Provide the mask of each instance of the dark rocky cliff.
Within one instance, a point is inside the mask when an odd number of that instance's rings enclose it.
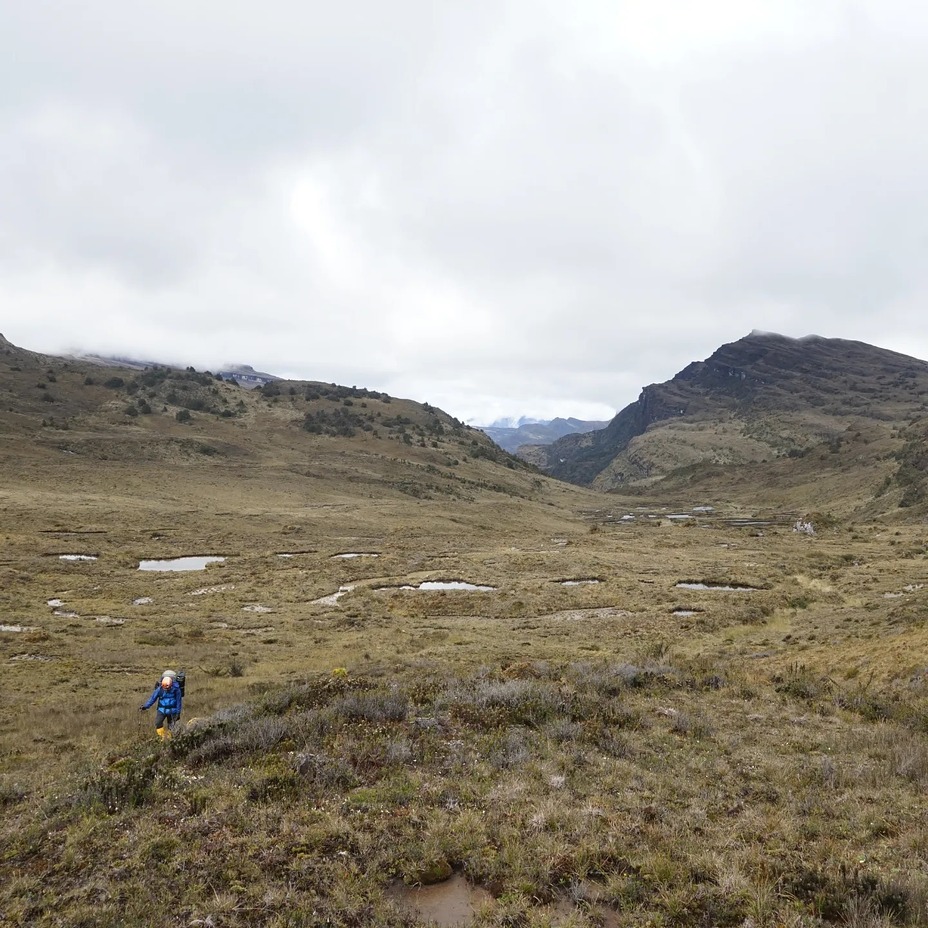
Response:
[[[641,476],[668,471],[675,463],[639,452],[634,468],[619,466],[616,462],[635,440],[663,429],[677,436],[685,426],[689,438],[698,434],[699,454],[705,460],[765,459],[795,452],[846,429],[849,419],[861,418],[900,423],[925,413],[928,394],[928,363],[864,343],[813,336],[797,339],[754,331],[743,339],[722,346],[706,360],[693,362],[666,383],[645,386],[636,402],[623,409],[604,429],[587,434],[566,436],[543,449],[534,449],[533,460],[550,474],[578,484],[603,486],[603,475],[612,469],[608,484],[613,486]],[[754,443],[752,450],[745,447],[747,437]]]

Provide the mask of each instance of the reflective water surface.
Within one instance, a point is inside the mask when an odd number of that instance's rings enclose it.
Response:
[[[172,559],[156,560],[144,560],[140,561],[138,569],[148,571],[181,571],[200,570],[205,568],[207,564],[215,562],[223,562],[225,558],[221,556],[187,556]]]

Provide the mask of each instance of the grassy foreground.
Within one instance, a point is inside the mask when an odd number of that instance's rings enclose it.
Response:
[[[762,527],[733,523],[721,511],[674,522],[672,506],[622,521],[628,510],[614,499],[572,512],[549,501],[476,500],[452,509],[440,503],[348,505],[327,522],[266,491],[240,513],[203,506],[210,486],[191,473],[168,494],[129,498],[111,510],[81,494],[47,487],[8,496],[4,594],[9,621],[34,630],[3,633],[5,723],[0,739],[0,922],[17,926],[421,925],[408,887],[452,876],[467,881],[474,897],[459,925],[923,925],[928,923],[928,837],[923,798],[928,779],[924,539],[919,525],[836,525],[808,535],[783,522]],[[150,718],[134,711],[163,665],[192,670],[186,716],[203,720],[165,747],[154,741]],[[222,552],[228,559],[199,573],[150,575],[135,568],[140,556]],[[399,586],[434,579],[463,579],[496,587],[487,593],[420,593]],[[61,562],[57,553],[81,549],[99,555],[95,562]],[[49,525],[47,498],[57,491],[62,515]],[[353,587],[335,603],[316,602],[343,586]],[[680,587],[682,581],[735,588],[718,590]]]
[[[623,507],[553,514],[535,530],[508,517],[485,529],[489,511],[473,502],[458,536],[447,527],[454,510],[419,508],[417,523],[379,504],[383,535],[281,534],[276,510],[253,514],[251,543],[200,574],[148,575],[135,569],[135,556],[211,551],[223,520],[213,514],[175,524],[169,550],[145,540],[149,531],[100,514],[96,562],[59,562],[60,536],[44,541],[24,516],[8,537],[11,618],[37,630],[3,634],[6,724],[0,735],[0,922],[16,926],[421,925],[408,888],[453,876],[471,887],[472,905],[450,925],[923,925],[928,923],[928,837],[923,798],[928,776],[924,543],[918,526],[836,526],[809,536],[788,525],[738,526],[716,514],[676,522],[663,517],[622,522]],[[160,670],[181,658],[193,672],[186,716],[202,720],[164,747],[135,710]],[[494,585],[493,593],[417,593],[397,584],[455,577]],[[750,587],[753,591],[681,589],[680,581]],[[44,601],[53,593],[78,615],[61,618]],[[342,585],[354,587],[333,605],[313,601]],[[137,501],[149,524],[158,524],[158,501]],[[333,554],[375,549],[380,556],[342,560]],[[565,587],[563,579],[599,581]],[[147,592],[155,602],[133,606]]]
[[[223,710],[163,747],[151,742],[111,754],[98,769],[70,778],[57,793],[33,802],[5,793],[7,812],[0,848],[7,877],[0,887],[0,917],[10,925],[407,925],[415,922],[394,885],[438,882],[456,871],[487,891],[473,910],[476,925],[922,925],[928,901],[928,828],[922,810],[928,776],[928,701],[921,692],[891,705],[796,666],[765,683],[723,664],[656,654],[631,660],[520,664],[463,676],[435,671],[386,680],[354,679],[343,670],[257,695],[249,703]]]

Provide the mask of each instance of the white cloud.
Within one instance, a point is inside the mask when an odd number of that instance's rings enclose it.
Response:
[[[926,239],[928,12],[913,2],[728,0],[631,2],[377,3],[215,2],[136,5],[97,0],[74,6],[12,0],[0,13],[0,332],[28,348],[51,351],[75,347],[212,366],[230,360],[307,378],[362,384],[430,401],[467,420],[513,415],[601,417],[635,399],[642,385],[660,380],[752,329],[857,338],[928,358],[919,315],[928,281],[921,257]]]

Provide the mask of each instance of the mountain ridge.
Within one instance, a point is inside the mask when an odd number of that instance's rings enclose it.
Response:
[[[898,450],[893,435],[928,412],[928,362],[856,341],[809,336],[799,339],[758,331],[720,347],[707,359],[690,363],[668,381],[644,387],[638,399],[620,412],[602,431],[563,437],[550,445],[520,450],[520,455],[555,477],[602,490],[625,490],[660,484],[669,486],[684,475],[690,481],[710,467],[766,468],[778,461],[794,461],[830,444],[847,447],[847,436],[866,431],[891,454]],[[876,461],[860,452],[857,462],[879,472]]]
[[[361,498],[474,501],[499,494],[520,501],[567,489],[543,479],[533,467],[499,448],[485,434],[430,405],[372,390],[313,381],[275,380],[248,390],[208,372],[163,367],[123,368],[33,352],[0,340],[0,387],[9,397],[0,414],[0,432],[6,437],[0,460],[13,474],[51,468],[53,482],[87,479],[86,468],[119,466],[133,479],[176,487],[179,469],[186,475],[223,469],[228,477],[286,471],[309,478],[315,494],[336,499],[361,494]]]

